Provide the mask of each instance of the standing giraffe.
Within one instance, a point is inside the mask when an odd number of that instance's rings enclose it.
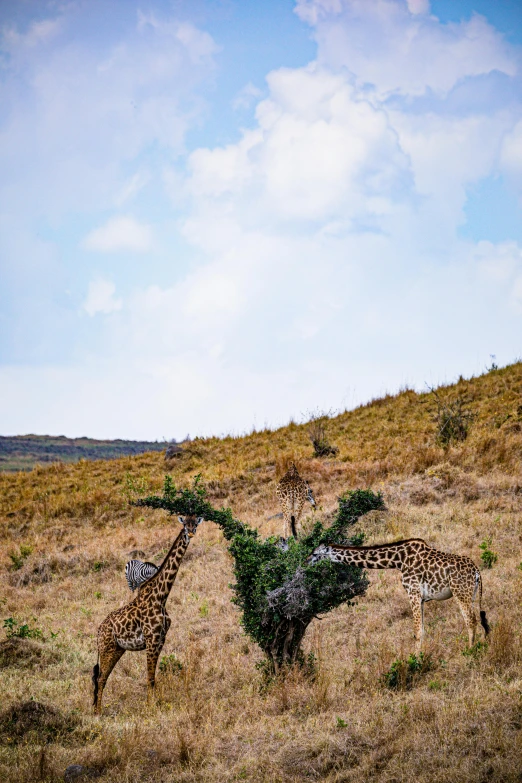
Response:
[[[301,478],[294,463],[292,463],[286,474],[282,477],[277,486],[276,491],[277,495],[282,507],[284,520],[284,536],[287,540],[291,534],[296,538],[298,531],[297,526],[305,501],[308,500],[314,509],[316,506],[315,500],[311,489],[307,482]]]
[[[140,585],[137,596],[127,605],[110,613],[100,625],[98,631],[98,661],[93,669],[94,701],[95,712],[100,714],[104,686],[115,665],[126,651],[137,651],[146,650],[148,686],[148,701],[153,696],[157,661],[172,621],[166,611],[166,602],[176,577],[181,562],[189,543],[203,519],[192,516],[178,517],[183,527],[156,573]]]
[[[328,546],[323,544],[316,548],[308,560],[312,564],[324,559],[365,568],[387,569],[395,568],[401,571],[403,585],[409,597],[414,620],[417,653],[421,652],[424,633],[424,602],[432,600],[444,600],[454,596],[458,603],[467,628],[470,648],[474,643],[477,621],[473,605],[478,592],[480,616],[481,623],[487,636],[490,630],[485,611],[481,609],[482,593],[482,582],[480,573],[474,562],[469,557],[442,552],[431,547],[423,539],[409,539],[388,544],[362,547],[355,547],[338,545]]]

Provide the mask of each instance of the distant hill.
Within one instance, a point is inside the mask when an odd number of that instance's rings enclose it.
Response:
[[[9,437],[0,436],[0,471],[10,472],[24,470],[31,470],[36,464],[58,462],[73,463],[83,459],[89,460],[112,459],[130,455],[138,455],[146,452],[157,451],[164,451],[167,445],[165,442],[130,441],[124,440],[98,440],[85,437],[79,438],[68,438],[64,436],[26,435]]]

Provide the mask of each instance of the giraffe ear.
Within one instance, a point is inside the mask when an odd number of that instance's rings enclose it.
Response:
[[[178,516],[178,519],[181,524],[184,525],[184,518],[182,516]]]
[[[197,519],[197,523],[198,525],[200,524],[204,521],[204,517],[200,517]]]

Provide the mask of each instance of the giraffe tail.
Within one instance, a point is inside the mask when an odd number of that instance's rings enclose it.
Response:
[[[92,682],[94,687],[93,702],[93,706],[96,706],[97,702],[98,692],[98,683],[100,672],[99,662],[97,662],[93,668],[92,678]]]
[[[296,521],[295,516],[293,515],[291,515],[291,531],[294,538],[297,538]]]
[[[477,570],[477,580],[479,591],[479,607],[480,621],[484,631],[486,638],[490,632],[490,626],[486,616],[486,612],[481,608],[482,598],[482,581],[479,573]]]

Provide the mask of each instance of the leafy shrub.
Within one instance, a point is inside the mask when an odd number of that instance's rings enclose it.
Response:
[[[351,565],[334,564],[325,559],[311,566],[306,560],[319,544],[351,543],[356,546],[362,542],[362,535],[346,538],[348,527],[354,524],[361,515],[371,510],[385,508],[382,496],[369,490],[357,490],[345,493],[339,500],[339,509],[332,525],[327,528],[317,521],[310,533],[298,540],[290,537],[287,548],[283,549],[276,537],[261,539],[257,530],[233,518],[230,509],[216,510],[206,499],[205,490],[197,476],[191,489],[178,490],[167,475],[162,496],[150,496],[137,501],[137,505],[165,509],[171,514],[193,514],[214,522],[221,527],[234,560],[234,574],[236,579],[233,601],[241,610],[241,623],[246,632],[263,650],[274,673],[278,673],[282,667],[300,663],[301,643],[307,628],[313,618],[355,598],[366,591],[368,583],[364,570]]]
[[[32,546],[28,545],[21,544],[19,548],[19,553],[15,552],[9,553],[9,557],[12,562],[13,570],[19,570],[23,565],[26,559],[29,557],[33,550]]]
[[[490,569],[496,563],[498,559],[498,555],[490,549],[492,542],[492,537],[490,536],[482,541],[479,547],[482,551],[480,558],[485,568]]]
[[[381,677],[381,682],[387,687],[394,690],[404,690],[411,689],[421,676],[433,668],[431,657],[421,652],[419,655],[411,654],[407,660],[399,659],[395,660],[388,671],[383,673]]]
[[[182,664],[175,654],[169,654],[162,657],[159,664],[159,668],[162,673],[178,674],[183,668]]]
[[[24,638],[43,638],[43,634],[41,630],[36,628],[31,629],[28,623],[20,624],[12,617],[10,617],[6,619],[5,618],[3,626],[6,630],[6,635],[8,639],[13,637]],[[36,618],[32,619],[36,621]]]

